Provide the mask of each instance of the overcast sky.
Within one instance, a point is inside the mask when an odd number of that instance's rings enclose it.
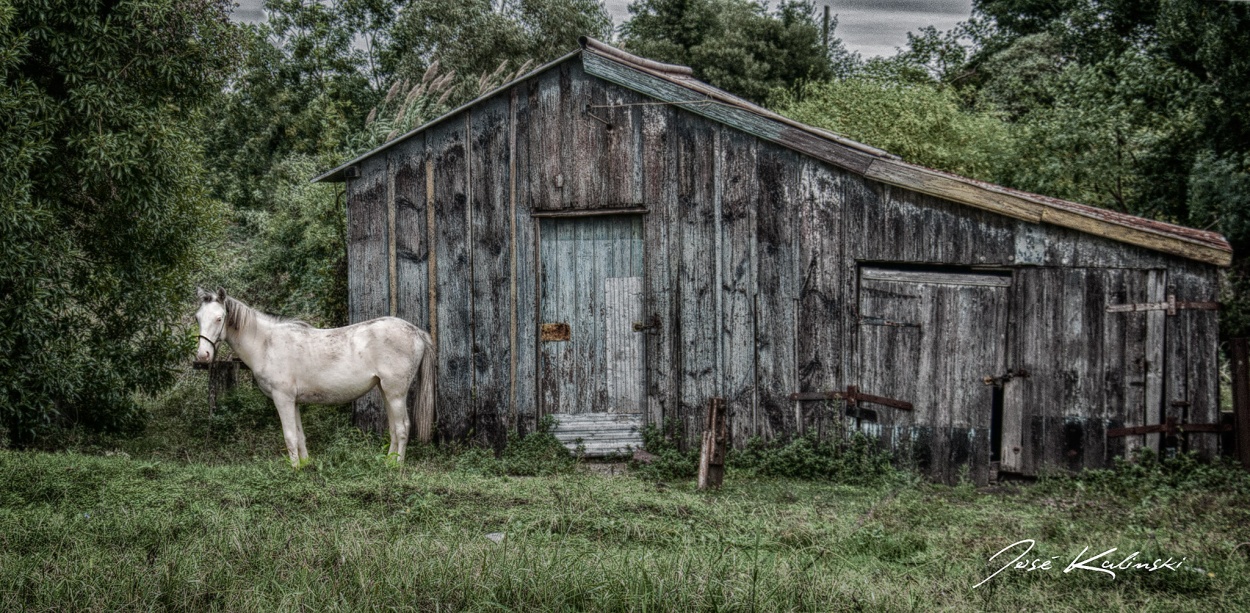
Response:
[[[877,56],[892,56],[906,41],[906,33],[932,24],[939,30],[947,30],[970,16],[971,0],[817,0],[817,6],[829,5],[839,21],[834,34],[841,38],[851,51],[857,51],[866,58]],[[263,0],[236,0],[239,5],[233,17],[239,21],[255,22],[264,18],[260,8]],[[630,0],[606,0],[605,4],[615,23],[619,25],[629,17],[627,9]]]

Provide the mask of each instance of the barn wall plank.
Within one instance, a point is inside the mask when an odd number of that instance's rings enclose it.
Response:
[[[720,210],[722,309],[721,345],[724,358],[722,393],[726,399],[731,440],[734,445],[741,445],[757,434],[755,418],[756,402],[755,324],[756,270],[755,266],[756,226],[759,193],[756,172],[756,156],[758,141],[753,137],[724,128],[720,147],[717,153],[720,157],[721,206]]]
[[[681,324],[678,334],[681,393],[679,412],[686,428],[687,441],[700,440],[708,399],[718,394],[719,375],[717,366],[720,344],[719,314],[716,299],[720,284],[714,273],[719,257],[716,248],[715,156],[717,127],[679,110],[677,114],[677,210],[675,232],[678,241],[672,254],[679,257],[677,314]]]
[[[389,152],[394,173],[393,185],[395,204],[396,298],[396,312],[398,316],[424,329],[429,329],[428,289],[429,253],[427,234],[426,162],[424,134],[407,141]]]
[[[512,352],[515,365],[511,403],[516,415],[516,422],[513,426],[523,433],[534,431],[537,426],[538,413],[537,396],[538,317],[537,306],[537,282],[538,276],[536,222],[532,217],[531,194],[533,189],[531,167],[536,162],[529,146],[532,142],[530,133],[533,129],[528,86],[518,85],[511,90],[513,109],[513,170],[510,175],[513,186],[511,219],[513,238],[511,245],[515,292],[513,303],[516,333]]]
[[[388,160],[384,156],[365,161],[360,165],[361,177],[348,183],[348,258],[349,320],[354,323],[389,314],[389,263],[387,226]],[[375,432],[385,432],[385,414],[382,408],[380,391],[373,390],[353,403],[353,421],[360,428]]]
[[[840,261],[841,217],[843,190],[841,183],[842,174],[812,160],[803,160],[799,179],[797,229],[801,279],[798,300],[798,330],[797,355],[798,391],[825,392],[834,390],[840,382],[843,297],[841,292],[843,268]],[[823,403],[800,403],[800,431],[813,433],[822,438],[831,434],[840,435],[841,418],[833,407]]]
[[[1181,423],[1219,423],[1218,397],[1218,367],[1217,362],[1218,320],[1216,311],[1200,310],[1178,310],[1176,315],[1166,317],[1167,352],[1163,412],[1165,418],[1170,417]],[[1218,290],[1212,275],[1196,273],[1185,267],[1177,267],[1168,280],[1166,293],[1175,295],[1178,301],[1215,301]],[[1165,449],[1173,448],[1177,451],[1197,451],[1201,457],[1214,457],[1218,451],[1218,436],[1207,434],[1192,434],[1164,442]]]
[[[511,322],[512,299],[510,278],[512,273],[511,252],[512,233],[509,212],[510,153],[509,142],[510,102],[508,96],[497,96],[474,107],[470,121],[469,175],[472,216],[472,248],[473,370],[475,414],[475,437],[500,450],[506,441],[507,424],[510,407],[512,347]]]
[[[424,135],[419,135],[388,151],[389,162],[393,171],[391,188],[394,201],[394,238],[392,242],[395,277],[392,282],[394,293],[391,298],[396,315],[428,331],[429,325],[429,255],[425,141]],[[419,387],[414,385],[407,397],[410,423],[417,424],[415,409]]]
[[[437,261],[435,311],[438,324],[438,399],[439,417],[437,427],[440,438],[447,440],[461,440],[468,436],[473,426],[472,301],[471,283],[472,269],[469,229],[469,202],[468,151],[465,120],[444,122],[427,132],[428,153],[433,167],[434,244]]]
[[[789,400],[787,396],[797,390],[798,380],[796,369],[796,342],[799,335],[796,306],[800,282],[797,263],[796,226],[793,222],[800,159],[798,155],[785,150],[761,147],[757,155],[759,172],[758,181],[760,195],[757,256],[758,302],[758,331],[757,344],[759,428],[764,438],[792,436],[798,431],[796,420],[797,403]]]
[[[667,106],[649,106],[640,108],[641,136],[639,146],[643,183],[643,198],[650,212],[644,220],[645,268],[645,314],[659,323],[659,328],[648,330],[646,345],[647,422],[662,427],[666,419],[676,419],[678,402],[676,340],[680,325],[676,312],[676,267],[679,259],[673,255],[673,249],[676,208],[676,165],[670,162],[675,159],[674,109]]]

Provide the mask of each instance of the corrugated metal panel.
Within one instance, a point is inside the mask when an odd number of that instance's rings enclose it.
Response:
[[[558,422],[552,433],[562,443],[572,451],[576,451],[579,445],[583,447],[582,452],[587,457],[602,457],[614,454],[627,454],[642,447],[642,414],[580,413],[578,414],[556,414],[552,415]]]

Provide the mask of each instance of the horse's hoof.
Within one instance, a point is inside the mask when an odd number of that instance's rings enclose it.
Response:
[[[311,458],[304,458],[292,463],[292,468],[298,471],[302,470],[306,467],[310,466],[312,462]]]

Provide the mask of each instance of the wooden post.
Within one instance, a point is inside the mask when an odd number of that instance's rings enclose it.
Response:
[[[701,451],[698,479],[698,489],[719,488],[723,482],[724,472],[724,465],[728,435],[726,420],[726,406],[725,399],[720,397],[714,397],[709,400]]]
[[[1233,402],[1236,457],[1240,460],[1244,468],[1250,471],[1250,338],[1234,338],[1231,343],[1232,347],[1231,365]]]
[[[209,368],[208,392],[209,406],[209,417],[213,416],[217,407],[219,397],[235,388],[238,380],[239,362],[234,360],[215,361]]]

